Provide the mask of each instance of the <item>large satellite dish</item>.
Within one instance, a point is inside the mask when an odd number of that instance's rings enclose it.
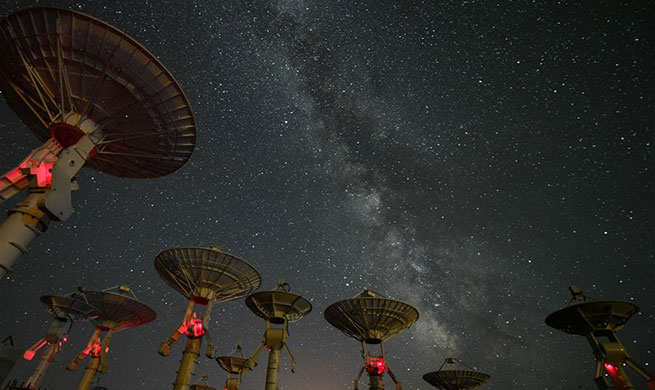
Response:
[[[324,313],[325,319],[332,325],[347,335],[361,341],[371,344],[376,344],[387,341],[408,328],[418,320],[419,314],[417,310],[408,304],[397,300],[386,298],[371,290],[366,290],[353,298],[340,301],[329,306]]]
[[[423,379],[431,385],[441,390],[474,390],[479,388],[490,379],[490,375],[473,369],[465,364],[461,360],[454,358],[447,358],[438,370],[423,375]],[[458,363],[465,367],[458,369],[443,369],[446,364],[454,365]]]
[[[569,290],[572,295],[569,305],[550,314],[545,321],[548,326],[573,335],[584,336],[592,348],[596,367],[594,381],[600,389],[630,389],[635,388],[630,379],[626,370],[629,367],[640,376],[646,380],[650,388],[655,388],[655,376],[649,372],[632,358],[616,333],[623,329],[631,317],[639,311],[638,307],[632,302],[608,300],[595,300],[585,295],[579,287],[570,285]],[[576,304],[571,305],[575,300]]]
[[[163,251],[155,257],[155,268],[161,278],[171,287],[188,299],[187,307],[181,324],[159,347],[159,355],[169,356],[171,347],[184,333],[187,337],[187,342],[175,381],[176,388],[188,388],[191,383],[202,341],[205,335],[209,336],[209,320],[213,304],[243,298],[261,285],[261,277],[255,268],[245,261],[216,247],[196,247],[191,246],[171,248]],[[208,342],[206,356],[213,357],[213,345],[210,337],[206,337]],[[195,304],[206,307],[202,316],[198,316],[194,309]]]
[[[30,242],[46,229],[50,220],[65,221],[72,213],[71,192],[77,189],[76,174],[84,166],[118,177],[151,178],[166,175],[180,168],[192,154],[196,138],[196,128],[194,116],[183,90],[159,60],[132,38],[109,24],[79,12],[55,8],[37,7],[16,12],[0,21],[0,91],[13,111],[44,144],[31,152],[20,164],[0,178],[0,202],[4,202],[29,187],[30,194],[12,210],[0,229],[0,277],[11,271],[14,263],[26,251]]]
[[[31,130],[43,141],[50,139],[58,128],[73,130],[64,124],[75,127],[85,124],[94,127],[87,134],[93,139],[98,153],[87,162],[86,166],[120,177],[158,177],[173,172],[184,164],[191,155],[195,144],[195,119],[182,89],[170,73],[158,59],[135,40],[116,28],[91,16],[76,11],[38,7],[15,12],[0,22],[0,67],[1,71],[0,86],[8,104]]]
[[[365,365],[360,370],[354,382],[356,388],[363,372],[366,371],[369,377],[369,389],[384,389],[383,376],[386,371],[397,386],[395,388],[401,388],[401,384],[386,362],[384,343],[410,327],[418,320],[419,314],[417,310],[409,304],[393,299],[387,298],[374,291],[368,289],[352,298],[336,302],[325,309],[324,317],[330,324],[361,343]],[[368,350],[367,344],[375,344],[380,346],[380,356],[371,356]]]
[[[84,291],[75,295],[84,299],[98,310],[99,316],[93,320],[96,328],[89,341],[86,348],[76,356],[66,368],[71,371],[76,370],[79,364],[87,355],[91,358],[78,387],[79,390],[89,390],[98,372],[103,374],[108,371],[108,360],[109,346],[114,334],[119,331],[144,325],[156,319],[156,313],[147,305],[137,299],[129,286],[117,286],[100,291]],[[106,332],[105,336],[101,337],[102,332]]]

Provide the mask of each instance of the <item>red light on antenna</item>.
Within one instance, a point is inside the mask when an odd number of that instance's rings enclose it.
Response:
[[[92,345],[90,353],[91,353],[91,356],[95,357],[99,357],[101,353],[101,348],[100,339],[99,337],[93,345]]]
[[[618,371],[618,367],[613,365],[609,363],[604,363],[604,367],[605,369],[612,378],[614,379],[617,377]]]
[[[383,357],[369,357],[368,361],[365,368],[368,373],[372,375],[382,375],[387,369],[385,362]]]
[[[23,357],[26,360],[30,361],[34,358],[35,354],[35,351],[29,349],[24,352]]]
[[[202,337],[205,333],[203,322],[203,318],[197,318],[195,313],[193,313],[193,317],[189,319],[188,323],[186,325],[187,328],[186,333],[187,337],[192,338],[197,338]]]

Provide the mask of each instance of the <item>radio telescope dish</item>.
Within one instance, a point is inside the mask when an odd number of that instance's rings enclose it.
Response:
[[[617,332],[622,330],[632,316],[639,311],[638,307],[631,302],[619,301],[587,301],[590,297],[586,296],[578,286],[569,286],[572,297],[568,306],[549,315],[545,321],[548,326],[573,335],[584,336],[592,348],[596,367],[594,380],[599,389],[617,388],[624,389],[630,389],[634,388],[626,370],[629,367],[640,376],[645,379],[650,387],[655,386],[655,377],[633,359],[619,338]],[[573,301],[582,302],[571,305]]]
[[[383,297],[371,290],[366,290],[353,298],[337,302],[329,306],[324,313],[325,318],[329,323],[349,336],[369,344],[377,344],[390,339],[409,327],[417,321],[419,316],[418,311],[410,305],[400,301]]]
[[[162,252],[155,258],[155,267],[159,275],[168,285],[196,303],[206,304],[210,301],[215,302],[227,301],[244,297],[261,285],[261,277],[254,267],[244,261],[217,248],[191,247],[180,247],[169,249]]]
[[[178,247],[165,250],[155,257],[155,268],[160,276],[169,286],[178,291],[189,300],[181,325],[160,345],[158,353],[163,356],[169,356],[171,347],[184,333],[187,337],[187,342],[175,382],[175,388],[186,388],[190,385],[203,338],[209,331],[208,326],[213,304],[242,298],[260,286],[261,277],[254,267],[245,261],[214,247]],[[213,347],[211,337],[207,337],[208,344],[205,356],[213,358]],[[194,304],[206,306],[201,318],[194,311]]]
[[[82,131],[95,141],[97,153],[85,166],[116,176],[142,178],[163,176],[176,170],[188,160],[195,146],[195,120],[187,99],[182,89],[170,73],[158,59],[135,40],[116,28],[91,16],[75,11],[54,8],[38,7],[15,12],[0,22],[0,71],[0,88],[9,105],[29,128],[44,142],[54,135]]]
[[[256,351],[248,360],[254,363],[263,349],[268,349],[269,353],[266,378],[266,389],[277,390],[280,367],[281,350],[285,348],[289,354],[292,364],[292,373],[295,362],[287,344],[289,322],[295,322],[310,312],[312,308],[311,303],[306,299],[298,295],[289,292],[289,284],[280,279],[276,290],[258,292],[246,297],[246,304],[252,312],[266,321],[264,339]]]
[[[10,272],[14,264],[36,237],[46,230],[50,221],[65,221],[73,214],[71,193],[79,187],[75,177],[84,166],[118,177],[147,178],[159,177],[176,171],[190,158],[196,142],[196,125],[192,111],[181,87],[156,57],[119,29],[88,15],[74,11],[54,8],[36,7],[15,12],[0,21],[0,91],[10,107],[27,126],[44,143],[35,149],[18,165],[0,177],[0,204],[29,188],[29,194],[10,211],[8,217],[0,226],[0,279]]]
[[[156,318],[156,314],[150,307],[134,298],[122,294],[105,291],[85,291],[84,294],[90,304],[99,309],[100,316],[94,320],[97,327],[105,331],[110,330],[114,332],[143,325],[152,321]]]
[[[358,389],[358,383],[364,371],[369,375],[369,389],[384,389],[383,376],[386,371],[399,389],[403,387],[386,362],[384,343],[408,328],[418,320],[419,314],[417,310],[408,304],[397,300],[386,298],[371,290],[365,290],[353,298],[340,301],[328,306],[324,312],[325,319],[333,326],[340,330],[345,334],[361,342],[364,364],[354,382],[354,388]],[[380,349],[380,356],[371,356],[366,344],[378,344]]]
[[[546,324],[549,326],[569,334],[584,335],[590,332],[606,329],[616,331],[621,330],[632,316],[639,311],[638,307],[630,302],[618,301],[592,301],[566,307],[553,313],[546,318]]]
[[[431,385],[442,390],[472,390],[477,389],[484,384],[490,379],[490,375],[472,369],[457,359],[451,358],[447,358],[438,371],[431,372],[423,375],[423,379]],[[465,366],[470,369],[461,369],[445,370],[443,369],[446,364],[455,364],[456,362]]]
[[[262,291],[251,294],[246,299],[246,305],[256,315],[275,324],[283,324],[286,322],[296,322],[312,310],[312,304],[306,299],[299,295],[283,290],[273,290],[271,291]]]
[[[66,368],[70,371],[76,370],[79,364],[87,355],[91,358],[78,387],[79,390],[90,390],[97,373],[105,374],[108,370],[108,358],[109,346],[114,334],[119,331],[147,324],[155,319],[156,314],[150,307],[136,299],[136,297],[129,286],[118,286],[100,291],[81,291],[74,295],[86,300],[90,304],[97,308],[100,316],[94,320],[95,329],[85,349],[76,356]],[[105,336],[101,337],[102,332],[106,332]],[[111,292],[115,289],[119,292]]]

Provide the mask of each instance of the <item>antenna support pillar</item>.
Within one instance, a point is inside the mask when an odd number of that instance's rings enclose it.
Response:
[[[384,388],[383,378],[382,375],[379,375],[369,374],[369,390],[383,390]]]
[[[93,356],[85,369],[84,375],[83,376],[79,383],[77,390],[90,390],[93,381],[98,371],[100,364],[100,356]]]
[[[197,363],[201,347],[202,338],[194,338],[188,337],[186,345],[174,385],[174,390],[191,390],[190,382]]]
[[[266,381],[266,390],[278,390],[278,381],[280,365],[280,361],[281,349],[271,348],[269,353],[267,370]]]

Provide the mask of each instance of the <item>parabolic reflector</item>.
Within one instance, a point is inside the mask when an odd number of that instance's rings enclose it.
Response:
[[[418,311],[410,305],[400,301],[383,297],[369,289],[353,298],[340,301],[329,306],[324,313],[325,318],[329,323],[349,336],[366,343],[375,344],[389,340],[416,322],[419,316]]]
[[[617,331],[623,328],[627,322],[639,309],[637,306],[629,302],[619,301],[592,301],[566,307],[551,314],[546,319],[546,324],[552,327],[567,333],[581,335],[586,335],[588,332],[605,329]]]
[[[464,370],[440,370],[423,375],[424,380],[436,388],[446,390],[471,390],[476,389],[488,381],[490,377],[489,375],[481,372]]]
[[[167,284],[195,302],[201,304],[226,301],[241,298],[258,288],[261,284],[261,277],[254,267],[244,261],[217,248],[193,247],[178,247],[165,250],[155,258],[155,267],[159,275]]]
[[[218,363],[222,369],[229,373],[234,374],[244,373],[250,370],[250,367],[248,363],[248,359],[238,356],[221,356],[216,359]]]
[[[273,291],[262,291],[252,294],[246,298],[246,305],[259,317],[269,320],[273,323],[280,324],[284,323],[285,319],[290,322],[294,322],[306,315],[312,310],[312,305],[308,300],[299,295],[284,291],[275,290]]]
[[[156,318],[156,314],[150,307],[134,298],[121,294],[104,291],[85,291],[84,294],[90,304],[96,307],[100,311],[100,316],[94,321],[97,327],[103,330],[111,330],[115,332],[125,329],[140,326],[150,322]]]
[[[195,144],[195,121],[192,111],[181,87],[157,58],[132,38],[113,26],[83,13],[55,8],[37,7],[15,12],[0,22],[0,88],[8,104],[28,127],[42,140],[48,140],[55,129],[63,123],[78,128],[84,128],[96,145],[97,154],[87,161],[86,166],[115,176],[145,178],[166,175],[181,167],[191,155]]]

